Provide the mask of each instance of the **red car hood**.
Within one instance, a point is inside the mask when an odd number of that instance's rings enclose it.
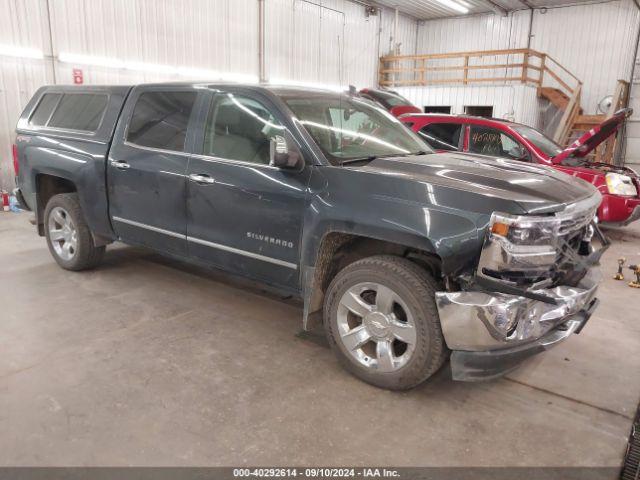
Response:
[[[630,108],[626,108],[618,111],[611,117],[587,132],[566,149],[556,156],[552,158],[553,163],[559,164],[564,160],[570,157],[583,157],[590,153],[598,146],[606,140],[617,131],[624,122],[634,111]]]

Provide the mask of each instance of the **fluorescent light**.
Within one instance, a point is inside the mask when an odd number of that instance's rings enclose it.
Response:
[[[120,60],[112,58],[88,55],[84,55],[65,53],[60,53],[58,56],[59,61],[67,63],[71,63],[103,67],[112,68],[124,68],[124,63]]]
[[[4,45],[0,44],[0,56],[9,56],[19,58],[26,58],[41,59],[45,57],[42,51],[34,48],[30,48],[20,47],[9,45]]]
[[[465,14],[469,12],[469,9],[457,3],[452,0],[437,0],[439,3],[451,9],[461,13]]]
[[[121,59],[88,55],[84,55],[61,52],[58,56],[59,61],[66,63],[94,66],[135,71],[155,73],[168,75],[188,77],[194,79],[221,80],[249,83],[257,83],[258,79],[257,75],[228,72],[218,72],[213,70],[179,66],[132,61],[125,61]]]
[[[124,68],[128,70],[139,71],[172,75],[176,75],[178,72],[177,68],[167,65],[157,64],[142,62],[124,62]]]

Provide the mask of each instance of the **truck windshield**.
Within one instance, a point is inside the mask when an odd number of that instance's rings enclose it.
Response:
[[[332,164],[339,164],[347,160],[371,158],[383,156],[399,156],[430,153],[434,152],[430,147],[394,117],[382,109],[365,100],[345,95],[324,93],[320,95],[312,93],[304,95],[280,95]]]
[[[533,144],[547,156],[552,158],[559,154],[563,151],[563,148],[540,132],[532,128],[524,126],[517,126],[513,129],[527,140]]]

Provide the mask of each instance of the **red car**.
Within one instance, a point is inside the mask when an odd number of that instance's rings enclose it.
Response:
[[[421,110],[396,92],[391,90],[385,90],[366,88],[359,91],[360,96],[374,102],[390,112],[394,116],[398,117],[405,114],[421,113]]]
[[[565,149],[539,131],[527,126],[503,120],[466,116],[429,114],[408,114],[401,117],[401,121],[427,141],[437,151],[459,151],[501,157],[547,165],[587,181],[597,187],[602,195],[603,199],[598,211],[598,218],[603,225],[614,226],[624,226],[640,218],[640,178],[633,170],[604,163],[589,162],[585,157],[610,136],[614,134],[631,113],[631,109],[625,109],[618,112],[611,118],[586,133],[569,147]]]

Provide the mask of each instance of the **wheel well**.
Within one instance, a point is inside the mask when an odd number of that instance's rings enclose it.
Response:
[[[38,174],[36,178],[37,208],[37,215],[38,233],[42,236],[44,236],[44,212],[47,204],[52,197],[58,194],[76,192],[77,189],[74,183],[64,178],[46,174]]]
[[[311,288],[309,301],[307,310],[309,316],[321,311],[325,294],[329,285],[338,272],[350,264],[363,258],[376,255],[394,255],[407,258],[419,265],[438,279],[441,277],[441,259],[435,254],[397,243],[344,233],[332,232],[324,236],[318,253]]]

